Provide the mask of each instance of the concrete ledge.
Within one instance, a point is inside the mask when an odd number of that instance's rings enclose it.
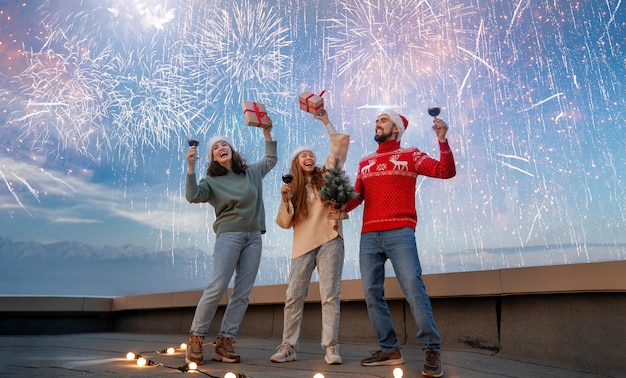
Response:
[[[111,298],[61,297],[5,297],[0,297],[0,334],[11,334],[16,335],[21,334],[53,334],[68,333],[101,332],[111,330],[114,325]]]
[[[75,297],[36,296],[33,297],[27,296],[0,296],[0,313],[5,312],[43,312],[47,313],[54,312],[59,312],[68,313],[74,312],[78,313],[91,312],[108,312],[112,311],[112,302],[111,298]]]
[[[626,291],[626,261],[534,267],[529,267],[483,271],[446,273],[422,276],[431,298],[479,297],[532,294]],[[136,309],[194,307],[202,294],[202,290],[194,291],[132,296],[113,298],[112,311]],[[254,287],[251,295],[250,304],[283,304],[287,285],[260,286]],[[364,297],[360,279],[342,281],[342,302],[363,301]],[[389,299],[403,299],[404,295],[395,277],[387,277],[385,284],[385,296]],[[320,301],[318,282],[311,282],[306,302],[315,303]],[[230,295],[230,289],[220,304],[225,305]]]
[[[528,268],[516,268],[499,270],[502,295],[549,293],[600,292],[621,292],[626,291],[626,261],[609,262],[534,267]]]

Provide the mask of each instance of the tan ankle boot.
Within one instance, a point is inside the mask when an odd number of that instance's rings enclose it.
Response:
[[[189,340],[186,351],[186,356],[185,360],[187,364],[194,362],[197,364],[203,364],[203,337],[197,335],[191,334]]]
[[[213,360],[231,363],[240,363],[240,356],[235,353],[234,346],[235,340],[224,336],[218,336],[216,343],[215,350],[212,357]]]

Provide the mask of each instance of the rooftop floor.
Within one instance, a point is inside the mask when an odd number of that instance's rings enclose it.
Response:
[[[187,335],[120,333],[85,333],[81,334],[26,336],[0,336],[0,376],[57,377],[91,376],[162,377],[183,374],[177,368],[185,365],[183,352],[179,347],[181,343],[187,341]],[[323,361],[324,354],[318,343],[309,341],[302,342],[297,352],[298,361],[279,364],[268,361],[281,340],[269,339],[242,338],[237,340],[236,350],[242,357],[242,363],[228,364],[209,360],[199,367],[200,376],[223,377],[229,371],[240,374],[240,377],[264,378],[297,377],[312,377],[317,373],[322,373],[326,378],[341,377],[393,377],[393,367],[361,367],[360,360],[368,356],[375,345],[341,344],[340,349],[344,364],[329,366]],[[442,356],[445,378],[534,377],[574,378],[579,377],[607,377],[586,372],[575,371],[508,358],[500,353],[485,351],[457,351],[444,349]],[[418,347],[405,346],[401,350],[406,363],[401,366],[404,377],[419,377],[424,356]],[[126,360],[125,355],[130,351],[140,354],[149,360],[154,361],[155,365],[140,367],[133,361]],[[173,355],[158,352],[170,347],[178,348]],[[212,349],[211,345],[205,345],[205,357]]]

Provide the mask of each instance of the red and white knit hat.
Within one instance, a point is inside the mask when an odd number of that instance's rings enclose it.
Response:
[[[213,161],[213,156],[212,149],[215,144],[223,141],[227,143],[231,146],[231,149],[233,149],[233,144],[231,140],[227,137],[219,135],[214,135],[216,136],[211,137],[208,142],[207,144],[208,150],[208,155],[209,161]]]
[[[408,126],[409,122],[404,116],[391,109],[386,109],[379,115],[386,114],[390,117],[392,121],[398,128],[398,132],[396,140],[400,141],[403,134]]]
[[[299,154],[306,151],[313,153],[314,157],[315,155],[315,154],[313,150],[310,146],[300,146],[295,149],[290,156],[290,161],[289,159],[290,164],[295,159],[296,159]]]

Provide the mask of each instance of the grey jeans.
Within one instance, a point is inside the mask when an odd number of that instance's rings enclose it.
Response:
[[[344,243],[342,237],[338,237],[309,252],[304,255],[291,260],[284,312],[283,343],[296,346],[300,335],[304,304],[313,271],[317,266],[320,281],[319,284],[322,314],[322,327],[321,344],[322,348],[338,344],[338,338],[340,314],[341,281],[344,259]]]

